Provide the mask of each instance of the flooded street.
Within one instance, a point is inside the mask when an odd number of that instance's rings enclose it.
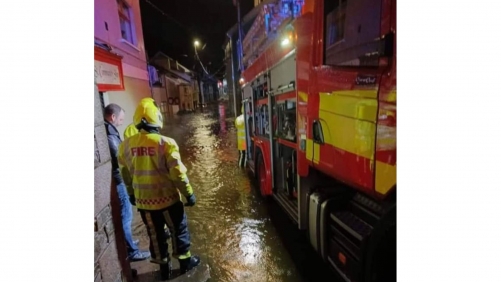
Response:
[[[305,278],[305,274],[300,272],[302,264],[304,266],[302,270],[320,276],[326,274],[312,269],[304,269],[311,261],[311,255],[295,242],[290,242],[289,248],[284,244],[283,235],[279,231],[291,232],[290,230],[277,228],[277,222],[287,222],[289,229],[292,224],[284,217],[269,217],[270,206],[255,191],[246,172],[237,165],[238,153],[236,146],[236,133],[232,118],[223,123],[215,113],[207,112],[170,117],[170,122],[163,130],[163,134],[176,140],[180,148],[182,159],[188,170],[188,176],[196,194],[197,202],[194,207],[186,208],[188,216],[188,224],[192,239],[192,253],[200,256],[203,264],[209,264],[211,281],[292,281],[314,281]],[[140,281],[154,281],[151,272],[158,269],[157,265],[145,261],[132,263],[132,267],[138,269]],[[145,228],[140,219],[139,214],[135,213],[133,226],[135,238],[140,239],[140,247],[145,250],[149,244]],[[289,239],[303,242],[296,236],[290,235]],[[279,210],[276,206],[271,209]]]

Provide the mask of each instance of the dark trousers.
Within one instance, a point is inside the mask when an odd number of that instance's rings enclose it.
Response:
[[[240,167],[245,167],[246,163],[246,151],[244,150],[239,150],[239,158],[238,163]]]
[[[184,204],[180,201],[175,204],[163,210],[153,211],[143,210],[139,210],[142,219],[147,229],[150,241],[151,262],[161,264],[166,263],[170,260],[168,250],[168,243],[164,229],[164,225],[167,225],[171,233],[173,248],[173,257],[182,259],[190,256],[189,250],[191,245],[190,236],[187,225],[187,217],[184,211]]]

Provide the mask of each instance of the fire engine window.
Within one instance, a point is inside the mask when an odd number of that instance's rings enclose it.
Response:
[[[324,0],[325,44],[325,64],[337,66],[378,66],[379,62],[379,43],[381,19],[381,4],[382,0]]]
[[[269,131],[269,122],[268,105],[257,106],[255,117],[256,123],[256,134],[261,136],[268,137],[270,132]]]
[[[249,116],[248,120],[249,128],[249,136],[254,136],[254,118],[253,116]]]
[[[262,99],[266,97],[267,97],[267,82],[266,82],[259,85],[253,87],[253,94],[256,100],[257,99]]]
[[[267,97],[267,83],[264,83],[260,85],[257,88],[257,99],[261,99]]]
[[[265,107],[263,106],[260,107],[260,113],[259,111],[260,117],[260,130],[259,134],[261,135],[265,135],[265,123],[266,125],[265,116]]]
[[[248,137],[253,136],[254,130],[253,125],[254,127],[253,120],[254,117],[252,103],[248,102],[246,102],[245,105],[246,117],[247,121],[246,128],[246,132],[248,132]]]
[[[281,117],[282,113],[283,114],[285,103],[283,102],[278,102],[275,104],[273,118],[274,137],[277,137],[282,138],[281,135],[283,124],[283,120]]]
[[[326,47],[329,47],[334,44],[344,39],[344,28],[346,13],[347,0],[335,0],[333,1],[327,0],[325,4],[326,18],[325,17],[326,43]]]
[[[287,100],[277,104],[278,121],[277,136],[280,138],[288,140],[294,142],[296,141],[296,101],[292,100]]]
[[[269,112],[268,105],[264,105],[263,108],[263,113],[264,119],[263,117],[264,134],[268,136],[269,136],[270,132],[269,116]]]
[[[278,136],[278,116],[279,110],[278,110],[280,105],[274,104],[272,109],[272,113],[271,122],[273,138]]]
[[[260,125],[261,121],[260,114],[260,106],[259,106],[255,108],[257,109],[256,110],[254,114],[254,123],[255,121],[254,128],[255,128],[254,130],[255,134],[260,135],[260,130],[261,126]]]

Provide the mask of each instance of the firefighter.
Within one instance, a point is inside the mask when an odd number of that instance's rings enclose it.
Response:
[[[119,163],[121,172],[129,192],[133,198],[143,221],[146,226],[150,241],[151,263],[160,264],[161,276],[162,280],[170,279],[172,269],[170,257],[168,251],[168,243],[164,231],[164,224],[168,226],[172,235],[173,257],[178,259],[180,264],[180,271],[182,275],[199,264],[201,259],[197,256],[192,256],[190,252],[190,235],[187,225],[187,218],[183,206],[194,206],[196,201],[195,195],[186,174],[187,170],[181,160],[178,144],[172,139],[158,133],[163,126],[163,118],[157,106],[153,103],[140,103],[134,115],[134,122],[139,128],[139,133],[124,140],[119,149]],[[183,205],[181,198],[181,194],[186,198],[187,203]]]
[[[246,161],[246,149],[245,130],[244,109],[243,104],[241,110],[241,115],[238,116],[235,121],[235,126],[237,129],[237,145],[239,152],[239,158],[238,163],[240,167],[245,167]]]
[[[139,133],[139,131],[133,121],[125,130],[124,133],[124,138],[128,138],[138,133]],[[143,98],[140,102],[141,104],[152,103],[156,106],[156,102],[151,98]],[[165,231],[166,237],[167,239],[171,238],[170,232],[169,231],[167,225],[165,225]],[[133,203],[134,205],[136,204],[134,203]]]

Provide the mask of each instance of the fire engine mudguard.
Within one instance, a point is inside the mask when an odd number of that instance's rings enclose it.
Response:
[[[271,184],[271,173],[269,167],[266,163],[264,159],[263,154],[261,149],[257,149],[256,168],[255,167],[256,174],[256,179],[261,195],[264,197],[272,195]]]

